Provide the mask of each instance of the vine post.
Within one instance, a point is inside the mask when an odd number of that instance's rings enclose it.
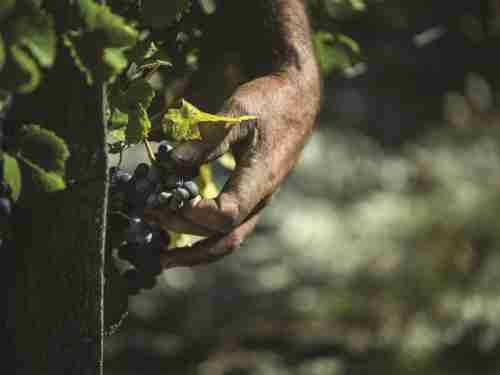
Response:
[[[17,209],[13,219],[15,262],[15,287],[8,303],[8,326],[12,332],[16,375],[39,374],[74,374],[97,375],[103,372],[103,322],[104,250],[107,195],[107,159],[105,139],[106,131],[104,83],[96,81],[92,86],[87,85],[81,72],[75,67],[68,53],[61,49],[55,68],[48,73],[43,84],[37,92],[16,101],[12,116],[26,122],[30,120],[41,123],[64,138],[72,154],[66,165],[67,189],[56,193],[31,193]]]

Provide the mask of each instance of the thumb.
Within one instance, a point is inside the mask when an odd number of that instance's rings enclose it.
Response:
[[[241,141],[248,135],[248,127],[243,124],[227,126],[208,124],[200,124],[200,133],[203,140],[194,140],[183,142],[171,151],[171,156],[175,163],[183,167],[193,168],[216,159],[228,151],[233,144]]]

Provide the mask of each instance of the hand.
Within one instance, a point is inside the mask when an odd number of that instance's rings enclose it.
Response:
[[[312,84],[304,87],[284,74],[259,78],[240,87],[226,103],[221,113],[230,116],[252,115],[257,116],[257,120],[226,128],[210,126],[200,128],[203,141],[191,141],[183,143],[173,150],[173,158],[180,167],[192,168],[215,159],[230,149],[235,156],[237,166],[219,196],[214,199],[197,200],[178,211],[172,212],[167,209],[148,211],[148,217],[177,232],[188,233],[209,237],[188,248],[174,249],[166,252],[162,259],[162,263],[165,268],[180,266],[191,266],[214,261],[231,253],[238,248],[257,223],[260,211],[268,202],[293,166],[311,130],[318,108],[319,90]]]

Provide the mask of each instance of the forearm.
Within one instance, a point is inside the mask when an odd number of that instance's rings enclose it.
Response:
[[[260,0],[256,2],[267,4],[267,16],[271,16],[269,29],[272,33],[272,38],[269,44],[263,44],[272,51],[259,54],[263,59],[271,57],[272,61],[262,61],[258,66],[269,67],[269,70],[257,72],[255,78],[239,88],[230,100],[243,107],[243,111],[257,115],[262,120],[260,125],[268,128],[260,131],[261,142],[257,145],[257,154],[267,158],[270,184],[278,185],[295,163],[298,156],[314,125],[319,108],[320,96],[320,80],[311,40],[311,33],[303,2],[299,0]]]

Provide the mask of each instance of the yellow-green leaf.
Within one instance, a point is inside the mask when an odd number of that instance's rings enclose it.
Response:
[[[138,31],[130,25],[127,22],[124,18],[113,13],[107,6],[98,4],[93,0],[80,0],[78,1],[80,12],[88,31],[102,31],[106,40],[100,42],[103,42],[105,47],[129,47],[134,45],[138,38]]]
[[[20,171],[18,163],[16,159],[6,153],[3,154],[4,162],[4,178],[7,183],[10,187],[12,192],[11,196],[14,202],[18,200],[22,187],[22,180]]]
[[[143,106],[139,102],[134,110],[128,111],[128,125],[126,131],[126,139],[129,144],[136,144],[146,140],[150,130],[151,124],[147,112]]]
[[[145,109],[149,107],[155,95],[155,92],[150,83],[146,80],[142,78],[138,78],[131,82],[125,94],[125,101],[126,109],[131,108],[135,108],[138,103]]]
[[[47,171],[56,173],[64,177],[65,171],[65,164],[70,155],[69,149],[63,139],[58,136],[53,132],[36,125],[28,125],[23,127],[20,139],[20,150],[21,155]]]
[[[6,63],[0,75],[0,87],[12,91],[23,94],[32,92],[37,88],[41,80],[41,73],[39,68],[35,61],[23,50],[16,44],[10,46]]]
[[[24,169],[23,176],[23,186],[29,185],[29,189],[38,192],[57,192],[65,189],[65,183],[61,175],[55,172],[50,172],[45,170],[31,161],[19,155],[20,167]],[[25,176],[27,180],[24,179]]]
[[[54,28],[52,17],[37,6],[32,5],[19,17],[15,19],[12,32],[14,36],[14,42],[24,47],[28,50],[41,66],[46,67],[51,67],[55,61],[57,38]]]
[[[5,62],[5,45],[1,33],[0,36],[0,69],[1,71],[3,67]]]
[[[204,112],[200,110],[190,103],[185,100],[182,100],[180,109],[170,109],[164,116],[162,125],[164,133],[167,137],[178,141],[201,138],[199,127],[200,124],[210,124],[216,126],[229,126],[239,124],[244,121],[255,120],[256,116],[249,116],[231,117],[215,115]]]

